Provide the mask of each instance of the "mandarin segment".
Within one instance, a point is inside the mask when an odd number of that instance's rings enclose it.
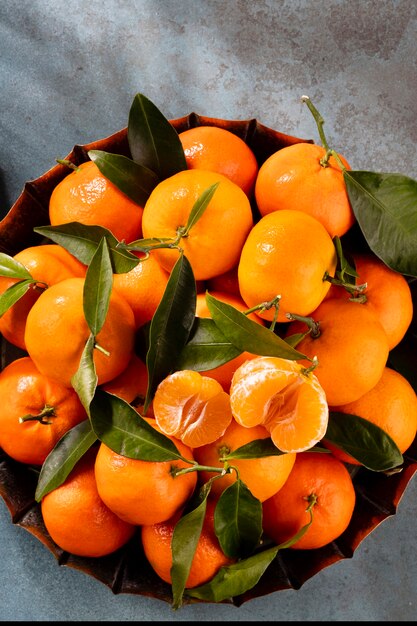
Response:
[[[166,377],[157,387],[153,401],[153,410],[156,422],[160,428],[166,435],[178,438],[185,444],[193,448],[212,442],[222,435],[232,419],[229,396],[223,389],[219,382],[214,379],[191,370],[180,370]]]
[[[299,452],[309,449],[321,440],[326,432],[328,420],[328,407],[324,391],[313,373],[306,373],[300,363],[276,357],[257,357],[243,364],[234,374],[230,391],[230,398],[232,413],[237,422],[245,427],[264,426],[268,431],[275,445],[284,452]]]

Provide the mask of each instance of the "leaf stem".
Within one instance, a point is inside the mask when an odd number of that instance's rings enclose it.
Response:
[[[28,414],[23,416],[18,419],[19,423],[24,423],[30,421],[39,421],[40,424],[47,425],[52,424],[52,421],[48,419],[43,419],[49,417],[55,417],[55,408],[49,405],[45,405],[41,412],[36,415]]]
[[[319,337],[321,333],[320,330],[320,322],[316,321],[311,317],[306,317],[291,313],[287,313],[286,316],[288,320],[293,321],[297,321],[305,323],[308,326],[311,337],[315,339]]]
[[[262,312],[270,309],[274,306],[277,312],[278,312],[279,307],[279,303],[282,296],[280,295],[276,295],[272,300],[263,302],[245,311],[244,310],[244,315],[248,316],[250,314],[254,312],[258,311]]]
[[[79,171],[80,167],[76,165],[70,161],[66,159],[56,159],[56,162],[62,165],[64,165],[71,169],[75,171]]]
[[[110,352],[108,351],[99,344],[95,342],[93,347],[108,357],[110,356]]]
[[[315,119],[319,134],[322,144],[326,151],[326,153],[322,159],[320,159],[320,165],[324,167],[328,167],[330,157],[333,156],[337,162],[342,171],[346,171],[346,167],[343,163],[338,154],[335,150],[329,147],[323,128],[324,124],[324,119],[316,108],[311,101],[309,97],[304,95],[301,99],[308,107],[314,118]]]

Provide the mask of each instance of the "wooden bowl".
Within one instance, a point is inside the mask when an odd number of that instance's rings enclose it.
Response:
[[[357,499],[354,513],[348,528],[337,540],[320,549],[310,550],[283,550],[269,567],[256,586],[242,595],[227,601],[238,606],[251,599],[286,589],[298,589],[306,581],[323,569],[342,559],[351,558],[362,540],[384,520],[395,514],[400,500],[410,480],[417,470],[417,438],[404,457],[404,464],[401,472],[388,475],[367,470],[361,467],[353,477]],[[24,528],[38,538],[55,556],[59,565],[65,565],[82,571],[107,585],[115,594],[124,593],[147,596],[168,602],[172,601],[171,588],[156,575],[145,558],[136,536],[120,550],[106,557],[90,558],[75,556],[61,550],[50,538],[43,523],[39,504],[34,499],[37,476],[29,467],[13,460],[0,450],[0,493],[10,511],[12,522]],[[68,174],[68,168],[57,164],[39,178],[26,183],[21,194],[7,215],[0,223],[0,251],[12,255],[24,248],[40,243],[41,237],[33,232],[33,227],[49,224],[48,205],[53,188]],[[275,151],[289,145],[307,140],[290,136],[264,126],[255,119],[244,121],[235,121],[210,118],[192,113],[170,122],[178,132],[200,125],[211,125],[228,129],[244,139],[254,152],[260,165]],[[88,151],[94,149],[130,156],[126,128],[108,137],[86,145],[76,145],[66,158],[77,165],[88,160]],[[0,337],[1,369],[12,360],[25,354]],[[184,599],[186,603],[200,601]]]

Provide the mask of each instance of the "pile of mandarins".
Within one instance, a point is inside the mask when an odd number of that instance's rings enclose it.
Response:
[[[279,549],[316,549],[336,540],[347,529],[355,507],[354,472],[358,465],[381,471],[399,467],[417,432],[417,397],[408,379],[387,365],[390,352],[402,341],[413,319],[413,303],[408,277],[390,267],[369,248],[357,250],[349,238],[358,225],[343,175],[351,169],[345,158],[326,147],[298,141],[277,151],[259,164],[249,144],[228,129],[208,125],[167,133],[170,156],[158,170],[141,150],[140,125],[129,129],[132,158],[92,152],[86,163],[61,165],[69,170],[50,195],[49,224],[36,230],[44,239],[12,257],[0,252],[0,331],[5,340],[25,352],[0,372],[0,447],[14,460],[33,466],[39,473],[37,496],[48,533],[59,548],[79,556],[98,557],[112,553],[130,541],[140,542],[153,570],[174,589],[174,606],[179,607],[184,592],[189,597],[220,600],[254,587]],[[163,130],[170,123],[140,94],[135,98],[156,114]],[[142,195],[134,195],[123,183],[129,176]],[[252,578],[242,572],[251,558],[255,573]],[[111,175],[113,164],[119,172],[119,180]],[[381,466],[371,465],[379,453]]]

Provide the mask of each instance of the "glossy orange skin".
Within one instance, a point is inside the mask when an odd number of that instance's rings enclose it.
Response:
[[[381,377],[388,359],[388,338],[380,322],[372,311],[365,307],[338,299],[330,299],[324,301],[310,316],[320,323],[320,336],[314,339],[310,333],[297,344],[297,350],[311,358],[317,356],[318,364],[314,371],[326,394],[328,404],[338,406],[356,400],[377,384]],[[307,326],[303,322],[293,321],[288,328],[286,336],[307,331]],[[300,361],[306,365],[308,361]]]
[[[169,275],[160,265],[152,252],[149,257],[138,264],[130,272],[118,274],[114,274],[113,281],[113,287],[118,293],[124,297],[131,307],[135,318],[135,325],[137,329],[147,322],[151,320],[160,302],[165,290],[168,281]],[[144,255],[137,253],[138,258]]]
[[[214,517],[215,501],[208,500],[206,513],[200,537],[185,586],[187,588],[193,588],[208,582],[218,571],[222,567],[230,564],[234,561],[225,555],[222,551],[214,531]],[[171,541],[175,526],[180,517],[179,512],[170,519],[159,524],[142,526],[141,533],[142,543],[146,558],[159,577],[170,585],[172,581],[170,570],[172,563]]]
[[[292,210],[282,210],[265,215],[252,229],[243,247],[238,267],[238,279],[241,296],[249,308],[274,299],[277,295],[281,296],[278,321],[287,322],[286,313],[294,313],[305,316],[309,315],[322,302],[330,287],[330,283],[324,279],[326,272],[333,277],[336,266],[336,252],[331,238],[320,222],[306,213]],[[274,308],[256,313],[265,320],[274,320]]]
[[[152,192],[145,205],[142,220],[143,236],[147,238],[153,237],[175,239],[178,228],[185,226],[192,208],[203,192],[216,183],[220,183],[202,216],[191,229],[188,237],[182,238],[180,244],[192,267],[196,280],[206,280],[229,270],[237,264],[243,244],[253,224],[252,212],[249,200],[241,188],[220,173],[194,169],[182,171],[162,181]],[[170,272],[180,254],[174,249],[158,249],[154,251],[159,264],[166,270]]]
[[[246,485],[254,496],[262,502],[278,491],[284,484],[295,462],[296,453],[287,453],[282,455],[250,459],[230,459],[229,464],[238,468],[240,478]],[[265,439],[271,435],[263,426],[243,427],[233,420],[219,439],[212,443],[195,449],[194,456],[200,465],[219,467],[223,468],[225,463],[219,460],[226,454],[250,442],[260,439]],[[237,473],[234,471],[214,480],[209,494],[218,497],[229,486],[237,480]],[[213,472],[205,471],[199,471],[200,482],[205,483],[213,476]]]
[[[254,355],[245,351],[236,357],[214,369],[206,370],[202,373],[207,376],[211,377],[218,381],[226,392],[229,391],[232,378],[234,373],[239,366],[247,360],[253,358]],[[226,292],[216,291],[209,291],[210,295],[221,301],[231,305],[241,312],[245,312],[248,308],[240,296]],[[202,318],[212,318],[207,305],[205,292],[197,295],[196,306],[196,316]],[[263,320],[258,316],[253,313],[248,315],[249,319],[263,325]]]
[[[47,494],[42,500],[41,509],[44,522],[49,535],[60,548],[72,554],[88,557],[100,557],[112,553],[127,543],[135,533],[136,527],[123,521],[111,511],[103,502],[99,496],[97,489],[94,472],[94,464],[96,449],[90,449],[79,461],[63,484]]]
[[[355,281],[357,285],[367,284],[366,288],[362,293],[367,301],[361,305],[372,310],[380,321],[388,337],[390,351],[404,338],[413,316],[413,305],[410,287],[405,277],[386,266],[379,258],[372,254],[355,254],[353,258],[358,276]],[[349,301],[351,295],[344,287],[332,285],[328,293],[327,298],[336,297]]]
[[[305,143],[298,143],[284,148],[276,152],[267,159],[260,168],[256,181],[255,194],[257,205],[262,216],[278,210],[298,210],[309,214],[321,222],[331,237],[341,236],[347,232],[356,221],[350,204],[341,168],[332,155],[326,168],[319,163],[327,152],[322,146]],[[345,158],[339,155],[346,169],[351,169]]]
[[[166,520],[183,507],[193,493],[197,479],[196,472],[175,476],[171,473],[173,468],[185,468],[191,466],[181,460],[159,462],[136,460],[118,454],[102,443],[99,449],[95,465],[95,473],[98,490],[101,498],[114,513],[127,522],[138,525],[159,523]],[[176,447],[185,458],[193,460],[192,451],[180,441],[174,440]],[[159,430],[152,419],[151,424]]]
[[[179,133],[179,137],[183,146],[188,169],[201,169],[216,172],[224,175],[240,187],[248,196],[252,195],[258,170],[258,164],[255,155],[246,143],[239,137],[230,131],[215,126],[198,126]]]
[[[207,281],[207,290],[210,292],[215,292],[228,293],[237,296],[241,298],[240,294],[238,278],[238,270],[237,266],[224,273],[214,277]]]
[[[11,343],[24,350],[26,349],[24,338],[26,319],[29,311],[44,289],[69,277],[84,277],[86,273],[86,267],[61,246],[54,244],[45,244],[26,248],[15,255],[14,259],[22,264],[39,284],[31,286],[24,296],[20,299],[0,317],[0,333]],[[0,277],[0,294],[19,280],[4,277]]]
[[[414,440],[417,432],[417,396],[408,380],[391,368],[386,367],[378,383],[369,391],[353,402],[336,407],[330,409],[343,413],[356,415],[369,421],[383,429],[396,443],[401,453],[405,453]],[[331,450],[336,457],[345,462],[353,464],[360,465],[358,461],[328,442],[324,444]]]
[[[313,495],[318,499],[313,507],[313,521],[304,536],[291,546],[292,549],[314,549],[322,547],[338,538],[346,529],[352,517],[356,500],[355,492],[351,477],[344,464],[329,454],[312,452],[298,453],[293,469],[283,487],[273,496],[263,503],[263,527],[266,534],[278,545],[291,539],[306,524],[310,522],[310,515],[306,510],[309,503],[308,498]]]
[[[84,278],[71,278],[54,285],[42,293],[28,314],[25,333],[25,341],[28,352],[41,372],[57,380],[67,386],[71,386],[71,378],[78,369],[81,356],[90,333],[83,311],[83,298]],[[109,356],[94,348],[94,361],[99,384],[105,383],[119,375],[126,367],[133,353],[135,328],[133,312],[128,304],[117,292],[112,291],[109,308],[103,328],[97,335],[97,343],[110,352]]]
[[[89,225],[100,225],[110,230],[118,240],[130,242],[141,237],[141,223],[143,208],[130,199],[105,177],[101,173],[95,163],[90,160],[79,165],[77,169],[68,174],[54,189],[51,196],[49,206],[49,217],[52,225],[59,225],[75,221]]]
[[[5,367],[0,374],[0,396],[2,400],[2,408],[0,414],[0,446],[12,458],[23,463],[41,465],[61,437],[71,428],[87,418],[86,413],[75,391],[62,385],[40,373],[30,357],[23,357],[14,361]],[[30,415],[39,415],[46,407],[53,407],[53,413],[43,418],[47,423],[42,423],[38,420],[30,420],[20,423],[19,418]]]

